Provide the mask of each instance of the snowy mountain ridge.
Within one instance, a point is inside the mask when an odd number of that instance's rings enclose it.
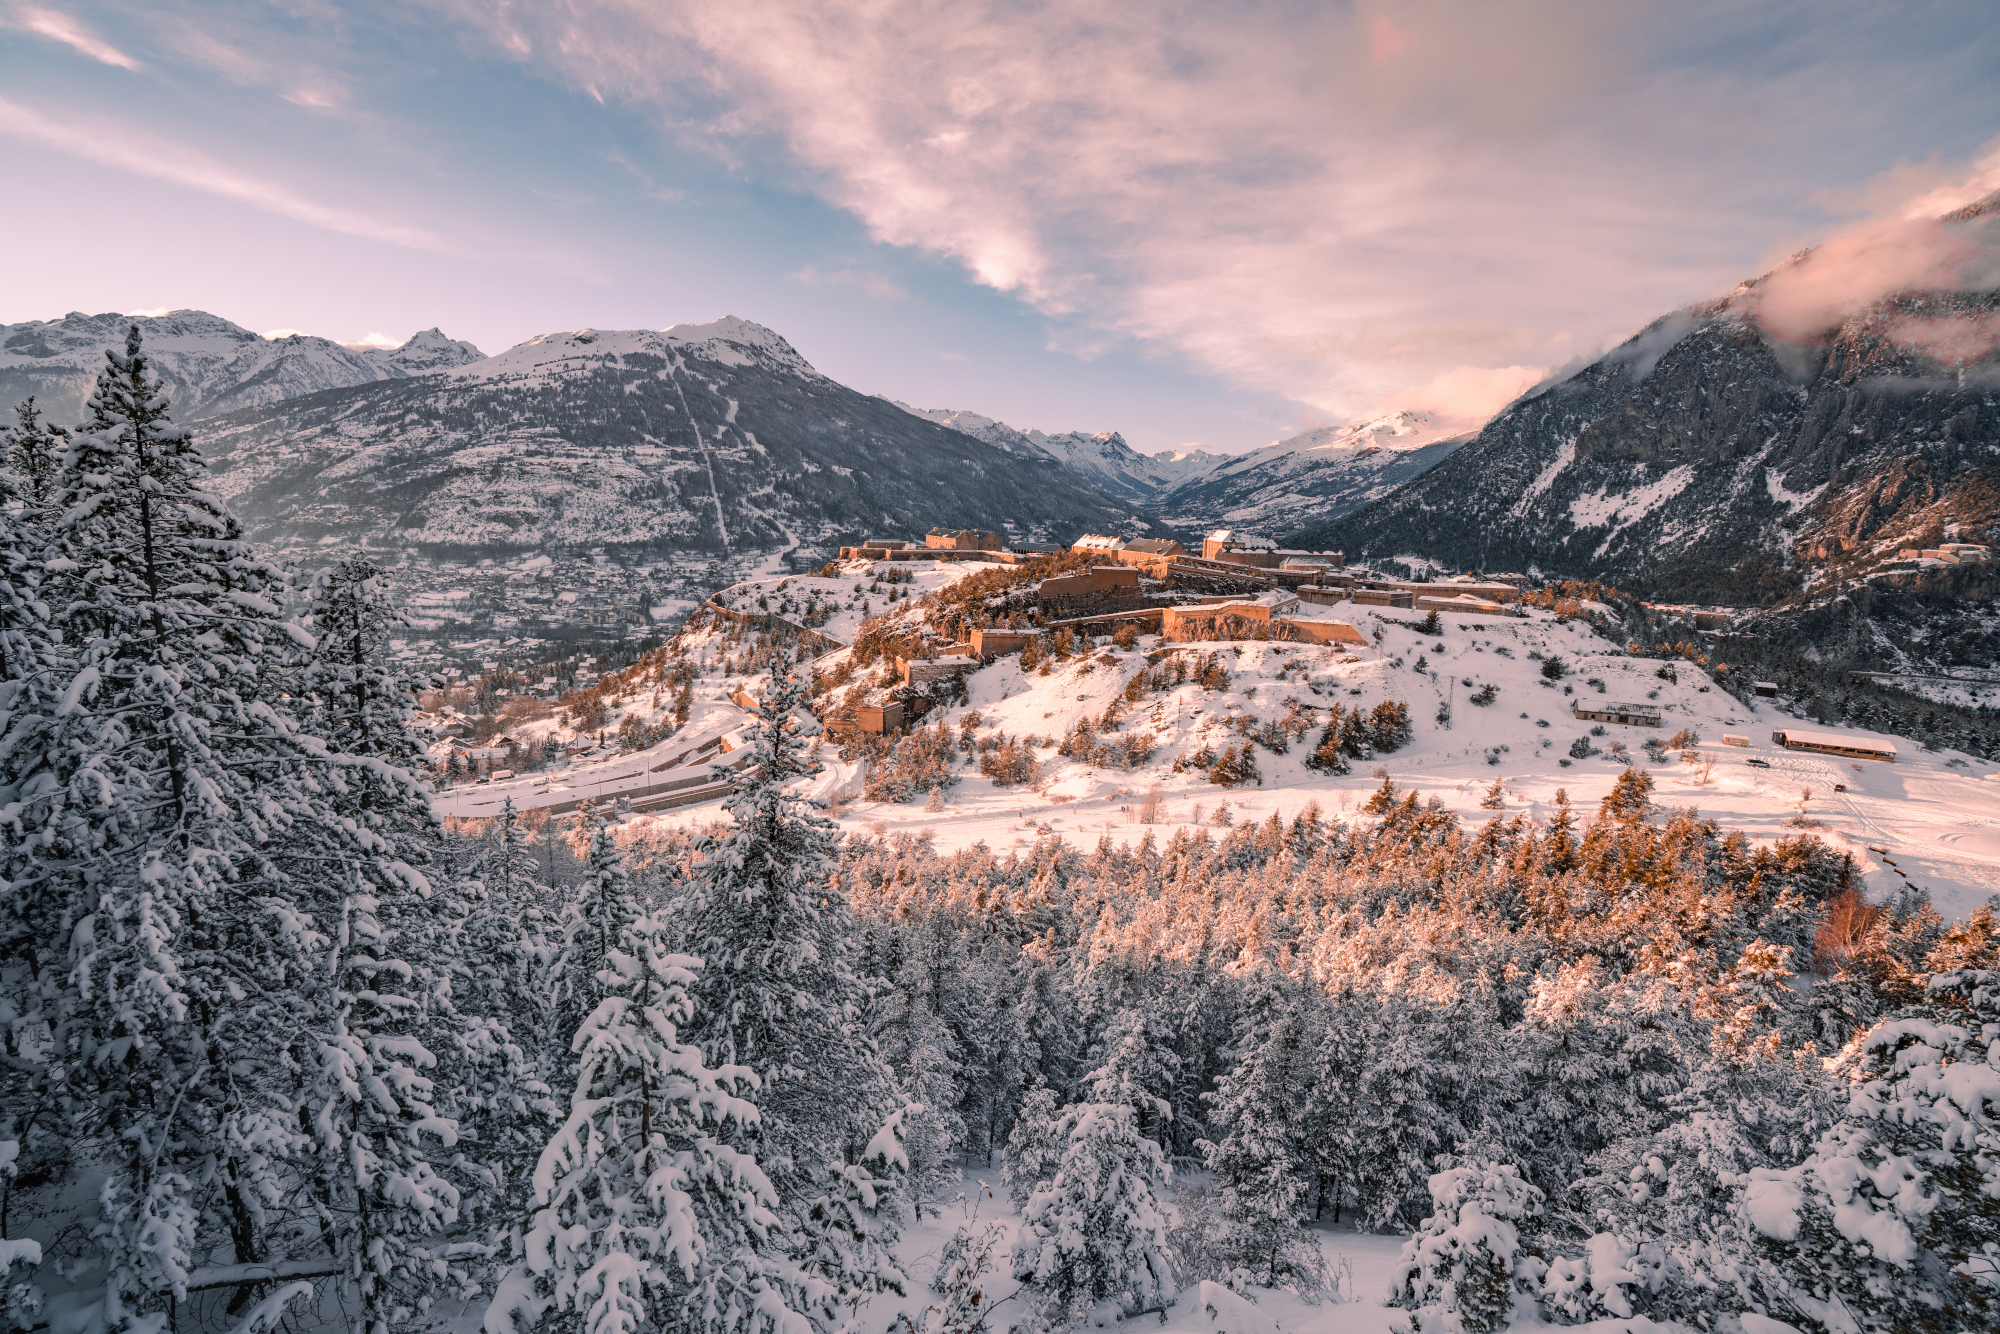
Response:
[[[205,426],[202,437],[216,484],[260,539],[279,545],[346,543],[413,547],[453,559],[585,548],[726,553],[786,549],[820,559],[865,536],[917,536],[933,525],[1003,529],[1022,539],[1069,541],[1080,531],[1140,532],[1146,526],[1130,505],[1068,472],[1041,449],[1010,450],[923,419],[825,378],[777,333],[736,316],[656,330],[580,329],[543,334],[440,375],[370,384],[232,413]]]
[[[673,359],[685,354],[711,363],[738,368],[759,364],[806,378],[826,379],[779,334],[761,325],[731,315],[703,324],[678,324],[665,329],[611,330],[589,328],[538,335],[493,356],[457,365],[450,373],[455,380],[488,380],[595,368],[612,359],[634,356]]]
[[[50,422],[66,423],[80,416],[107,348],[122,346],[127,328],[136,324],[181,417],[197,419],[353,385],[425,375],[484,358],[480,349],[431,328],[393,349],[356,348],[305,333],[269,338],[206,311],[185,308],[158,315],[72,312],[58,319],[0,325],[0,402],[11,404],[32,394]]]
[[[1176,450],[1148,456],[1135,451],[1116,430],[1098,433],[1074,432],[1051,435],[1035,429],[1024,431],[983,415],[963,410],[918,409],[899,401],[889,400],[907,412],[968,435],[1009,452],[1039,451],[1121,498],[1136,504],[1152,504],[1169,489],[1229,458],[1199,450]]]
[[[1188,529],[1220,524],[1249,525],[1274,535],[1336,518],[1386,494],[1448,457],[1465,439],[1428,412],[1399,411],[1348,425],[1309,430],[1193,474],[1172,488],[1159,502],[1168,521]]]
[[[1944,239],[1978,261],[1886,295],[1851,288],[1851,260],[1810,250],[1721,298],[1663,316],[1593,363],[1516,401],[1436,468],[1349,517],[1301,527],[1294,540],[1376,558],[1411,556],[1462,569],[1538,569],[1553,576],[1603,579],[1633,592],[1688,602],[1772,608],[1748,624],[1773,641],[1856,666],[1991,664],[2000,659],[1993,565],[1906,559],[1905,550],[2000,542],[2000,513],[1991,479],[2000,463],[2000,193],[1937,221]],[[1936,239],[1912,232],[1906,268]]]
[[[1025,430],[964,410],[920,409],[898,402],[897,407],[1011,452],[1040,451],[1123,500],[1160,511],[1170,525],[1189,532],[1223,523],[1254,526],[1260,531],[1280,532],[1333,519],[1387,493],[1442,460],[1463,440],[1432,415],[1406,410],[1343,426],[1317,428],[1239,456],[1188,448],[1141,455],[1118,432],[1046,434],[1038,430]]]

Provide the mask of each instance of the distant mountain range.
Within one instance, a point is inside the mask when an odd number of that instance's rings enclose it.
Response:
[[[1196,450],[1174,451],[1148,456],[1133,450],[1117,431],[1093,434],[1077,432],[1049,436],[1038,430],[1023,431],[970,411],[920,410],[898,403],[906,411],[1014,453],[1040,451],[1110,492],[1137,505],[1155,505],[1177,486],[1229,460],[1231,456]]]
[[[1454,434],[1427,413],[1399,412],[1352,425],[1311,430],[1246,454],[1228,455],[1193,449],[1141,455],[1116,432],[1049,434],[1018,429],[972,412],[898,407],[1013,452],[1041,451],[1115,495],[1160,514],[1165,526],[1186,535],[1225,524],[1274,535],[1340,516],[1384,495],[1442,460],[1470,437]]]
[[[197,421],[218,482],[259,537],[285,546],[366,541],[471,557],[553,547],[825,552],[860,535],[919,536],[932,525],[992,527],[1022,539],[1066,541],[1085,531],[1182,536],[1225,525],[1376,562],[1408,558],[1449,568],[1600,578],[1656,600],[1741,606],[1759,633],[1850,666],[1986,663],[2000,657],[2000,566],[1905,560],[1905,549],[2000,539],[2000,195],[1936,222],[1959,264],[1951,281],[1834,305],[1814,330],[1778,327],[1771,312],[1802,290],[1820,301],[1853,279],[1854,266],[1810,250],[1722,298],[1667,315],[1591,364],[1537,387],[1469,437],[1413,411],[1305,433],[1246,454],[1138,453],[1117,432],[1042,434],[966,411],[920,410],[854,391],[821,375],[776,332],[736,318],[657,331],[580,330],[540,336],[491,358],[432,329],[389,351],[358,349],[303,335],[270,340],[200,310],[155,317],[100,315],[0,326],[0,406],[33,393],[54,422],[76,420],[103,353],[136,319],[184,419]]]
[[[544,548],[719,552],[792,547],[813,556],[868,535],[919,537],[933,525],[994,528],[1023,539],[1069,540],[1082,531],[1142,532],[1147,523],[1136,507],[1070,472],[1044,451],[1015,451],[937,424],[823,377],[781,337],[763,326],[730,317],[661,331],[588,329],[538,336],[500,354],[426,375],[331,388],[207,418],[201,437],[217,486],[258,538],[282,547],[341,542],[407,546],[454,558],[497,556]]]
[[[1248,454],[1229,457],[1171,487],[1157,501],[1166,523],[1185,528],[1216,526],[1242,527],[1275,537],[1349,513],[1417,477],[1450,456],[1471,437],[1455,433],[1427,413],[1402,411],[1348,426],[1312,429]]]
[[[0,404],[8,407],[31,394],[50,422],[65,424],[80,418],[108,347],[122,347],[128,327],[138,324],[148,352],[171,393],[179,415],[188,420],[267,405],[326,390],[429,374],[479,360],[485,355],[470,343],[452,340],[435,328],[419,333],[400,347],[386,350],[358,349],[302,333],[269,339],[222,318],[197,310],[176,310],[160,316],[71,313],[55,320],[0,325]]]
[[[1191,449],[1141,455],[1118,432],[1043,434],[966,411],[893,408],[947,434],[924,430],[822,377],[775,332],[734,318],[661,332],[585,330],[541,336],[493,357],[431,328],[394,349],[363,349],[300,333],[270,339],[208,312],[181,309],[163,315],[81,314],[0,327],[0,406],[32,395],[51,423],[78,420],[103,356],[135,322],[183,420],[217,424],[203,434],[219,480],[258,529],[284,539],[336,540],[346,531],[465,550],[539,544],[790,543],[789,531],[812,550],[866,530],[958,523],[1012,528],[1018,535],[1069,539],[1065,525],[1194,534],[1223,523],[1272,533],[1353,510],[1443,457],[1457,444],[1422,414],[1402,413],[1350,427],[1310,432],[1242,456]],[[657,469],[641,460],[674,456],[686,439],[650,430],[654,382],[627,377],[638,397],[593,422],[580,402],[636,358],[691,357],[761,381],[748,399],[797,409],[780,432],[723,419],[698,480],[723,456],[728,474],[700,505],[686,458]],[[988,473],[1070,479],[1045,498],[1000,483],[976,492],[934,469],[963,450],[963,436],[994,450]],[[779,493],[783,467],[738,469],[727,451],[781,439],[798,445],[802,485],[783,505],[753,501],[755,476]],[[616,441],[616,450],[580,480],[566,452]],[[894,461],[894,442],[933,451],[951,441],[941,457]],[[881,441],[847,460],[838,442]],[[515,482],[495,488],[480,480],[510,468]],[[799,525],[782,526],[776,516],[795,502]],[[445,388],[415,386],[449,372]],[[937,499],[917,500],[927,483],[938,486]],[[483,406],[468,420],[457,410],[476,401]]]

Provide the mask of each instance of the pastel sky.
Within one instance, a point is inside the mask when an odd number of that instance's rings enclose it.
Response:
[[[862,390],[1049,430],[1121,430],[1137,448],[1239,448],[1396,406],[1476,421],[1549,369],[1593,354],[1675,307],[1727,289],[1793,250],[1899,213],[1913,198],[2000,180],[2000,32],[1991,1],[1726,3],[1721,0],[1342,3],[858,0],[39,1],[0,0],[0,323],[106,310],[202,307],[252,328],[394,342],[432,324],[492,352],[549,329],[655,327],[734,314],[775,327],[824,372]]]

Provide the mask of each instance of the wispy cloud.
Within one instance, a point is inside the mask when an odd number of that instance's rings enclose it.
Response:
[[[1995,139],[1984,147],[1969,174],[1963,174],[1909,200],[1902,209],[1901,217],[1916,220],[1935,218],[1981,199],[2000,189],[2000,139]]]
[[[1458,0],[1360,0],[1345,8],[1259,0],[1244,5],[1077,3],[1060,6],[937,6],[924,0],[737,0],[725,5],[654,0],[575,0],[556,9],[443,0],[514,58],[545,63],[590,94],[654,109],[665,131],[736,161],[779,145],[800,183],[863,220],[876,240],[957,259],[974,278],[1060,319],[1056,341],[1085,354],[1119,338],[1177,352],[1243,386],[1280,393],[1339,419],[1379,405],[1451,404],[1469,414],[1497,407],[1523,378],[1618,338],[1670,307],[1729,287],[1778,223],[1772,164],[1795,162],[1800,134],[1823,135],[1850,82],[1818,67],[1832,22],[1797,37],[1771,74],[1688,53],[1698,29],[1720,49],[1742,10],[1722,2],[1672,10],[1640,0],[1533,0],[1503,7]],[[1649,23],[1679,23],[1671,55]],[[1781,202],[1802,208],[1807,185]]]
[[[13,6],[0,11],[0,26],[30,32],[64,44],[91,58],[115,67],[135,71],[141,68],[140,62],[99,38],[81,21],[58,11],[32,6]]]
[[[446,250],[445,241],[428,230],[312,199],[282,184],[252,176],[182,144],[164,140],[128,125],[86,121],[58,120],[0,96],[0,133],[132,174],[207,193],[321,229],[396,246],[424,250]]]
[[[871,270],[851,266],[825,272],[810,264],[787,276],[794,281],[810,287],[829,288],[841,288],[859,291],[873,299],[891,301],[910,300],[910,293],[905,287]]]
[[[1935,217],[1933,209],[1951,210],[2000,190],[2000,171],[1990,171],[1982,161],[1967,184],[1928,192],[1906,210],[1915,215],[1871,222],[1839,234],[1781,264],[1741,298],[1768,334],[1792,342],[1817,341],[1850,317],[1898,293],[1917,291],[1990,291],[2000,286],[2000,218],[1987,213],[1969,220]],[[1950,363],[1982,355],[1966,349],[1991,345],[1993,322],[1980,311],[1963,311],[1924,319],[1903,319],[1891,328],[1892,336]],[[2000,168],[2000,153],[1994,154],[1993,165]]]

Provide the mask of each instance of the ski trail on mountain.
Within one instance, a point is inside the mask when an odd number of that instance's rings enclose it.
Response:
[[[711,494],[715,505],[719,533],[726,549],[731,549],[718,489],[714,477],[712,459],[699,429],[694,420],[683,389],[678,379],[677,368],[670,362],[668,367],[669,373],[689,424],[690,430],[702,455],[711,487]]]

